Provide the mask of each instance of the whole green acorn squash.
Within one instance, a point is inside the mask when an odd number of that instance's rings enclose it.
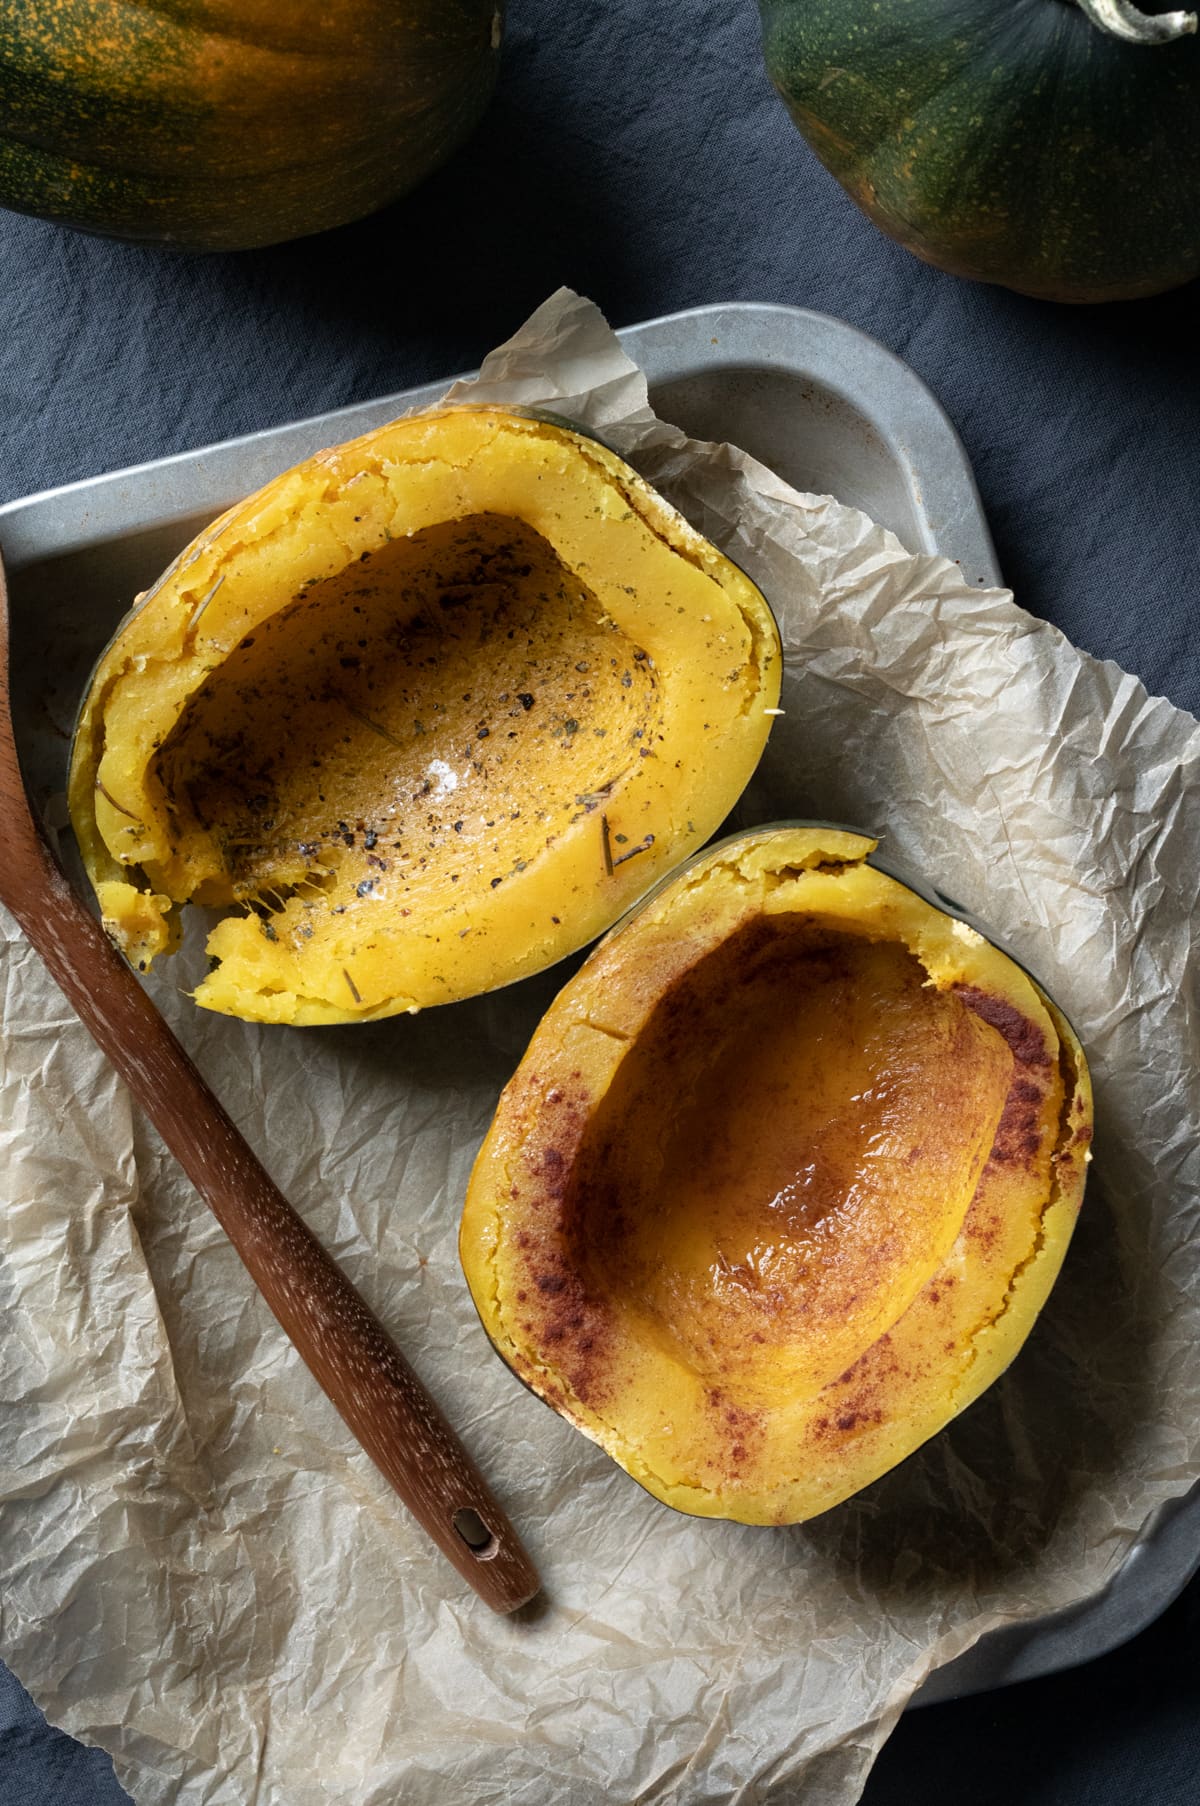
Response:
[[[100,234],[204,250],[230,250],[270,244],[326,229],[369,213],[412,188],[461,142],[481,114],[495,80],[501,25],[499,0],[154,0],[6,0],[0,8],[0,205]]]
[[[802,134],[822,161],[875,223],[917,255],[945,270],[1058,301],[1092,302],[1148,295],[1185,282],[1200,272],[1200,50],[1195,16],[1117,0],[803,0],[760,0],[767,68]]]

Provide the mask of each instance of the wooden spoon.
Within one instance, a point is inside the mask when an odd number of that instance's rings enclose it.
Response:
[[[285,1331],[350,1428],[427,1532],[487,1603],[498,1612],[510,1612],[538,1593],[540,1581],[506,1516],[431,1399],[386,1332],[272,1181],[189,1059],[135,976],[71,886],[37,824],[22,779],[12,722],[7,587],[0,557],[0,901],[6,904],[79,1015],[214,1213]]]

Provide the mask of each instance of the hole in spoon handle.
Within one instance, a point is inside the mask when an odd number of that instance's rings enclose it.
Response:
[[[462,1507],[453,1514],[452,1523],[455,1530],[477,1560],[489,1560],[495,1556],[499,1548],[499,1540],[486,1521],[472,1507]]]

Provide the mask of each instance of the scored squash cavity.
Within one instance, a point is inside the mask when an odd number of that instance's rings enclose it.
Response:
[[[173,942],[176,908],[189,901],[230,910],[208,939],[214,968],[195,994],[203,1005],[256,1019],[313,1022],[381,1015],[474,994],[543,967],[601,931],[670,864],[712,832],[737,797],[764,747],[780,680],[778,633],[758,590],[609,452],[553,424],[476,408],[412,418],[310,461],[225,516],[184,555],[129,620],[99,666],[79,725],[71,778],[72,819],[110,931],[143,966]]]
[[[502,1100],[469,1184],[460,1242],[465,1273],[489,1336],[515,1371],[660,1499],[691,1513],[771,1523],[812,1517],[885,1472],[975,1398],[1016,1353],[1059,1269],[1082,1193],[1091,1118],[1086,1068],[1069,1026],[1024,972],[983,938],[864,861],[874,843],[839,831],[774,829],[716,848],[613,932],[554,1002]]]

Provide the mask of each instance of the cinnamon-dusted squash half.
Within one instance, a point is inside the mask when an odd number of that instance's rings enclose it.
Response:
[[[660,1500],[691,1514],[778,1525],[818,1515],[892,1468],[976,1398],[1012,1360],[1051,1290],[1081,1205],[1092,1128],[1086,1061],[1068,1022],[1027,973],[971,927],[868,862],[874,841],[842,830],[778,827],[720,844],[655,893],[603,942],[550,1008],[501,1101],[471,1177],[460,1235],[463,1268],[486,1331],[512,1369]]]
[[[653,882],[716,829],[763,752],[780,686],[780,644],[770,609],[752,583],[609,450],[559,424],[482,407],[412,416],[309,460],[228,512],[183,553],[122,626],[97,668],[78,726],[70,782],[71,819],[110,933],[142,969],[175,942],[180,907],[189,901],[226,910],[207,941],[212,969],[195,993],[200,1005],[246,1018],[293,1023],[347,1022],[464,998],[542,968],[603,932]]]

